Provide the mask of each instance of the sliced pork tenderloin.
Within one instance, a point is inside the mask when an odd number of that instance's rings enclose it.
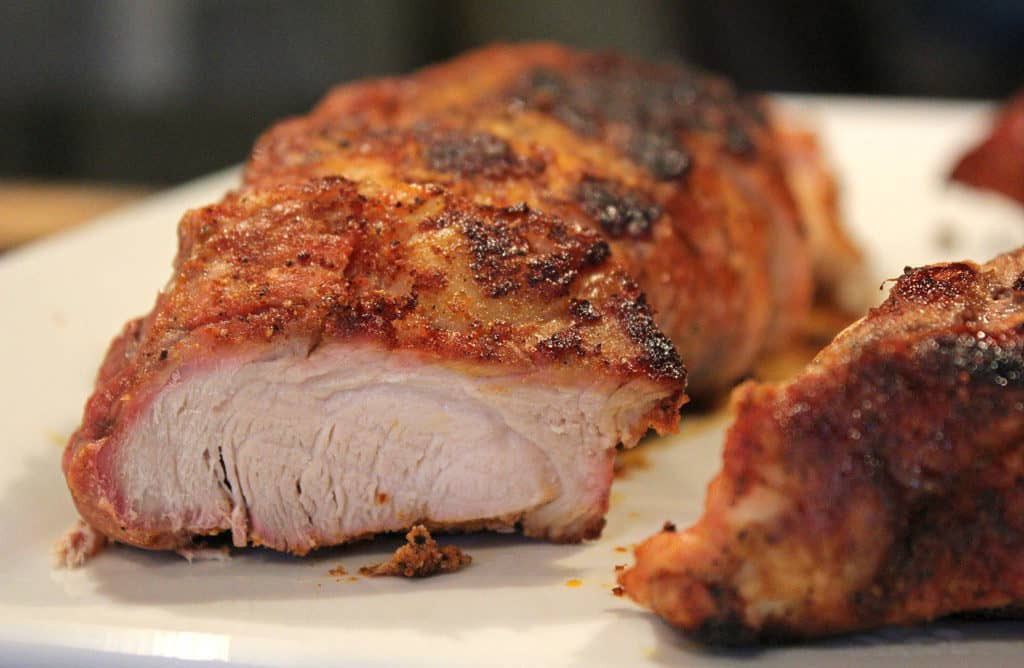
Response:
[[[519,207],[499,209],[472,205],[433,186],[381,186],[335,178],[234,193],[219,204],[188,213],[182,221],[175,273],[147,317],[130,323],[111,346],[80,426],[64,454],[64,471],[75,502],[85,521],[113,540],[151,549],[186,549],[197,537],[230,531],[235,545],[260,545],[301,555],[314,548],[423,524],[431,528],[514,530],[561,542],[597,536],[603,524],[616,444],[632,445],[649,429],[673,431],[684,399],[685,372],[672,344],[656,328],[639,289],[610,256],[608,244],[595,233]]]

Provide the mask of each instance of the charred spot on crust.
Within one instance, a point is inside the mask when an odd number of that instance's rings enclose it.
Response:
[[[725,132],[725,147],[731,153],[738,156],[745,157],[751,155],[754,151],[755,147],[752,139],[748,132],[742,127],[734,124],[728,126]]]
[[[934,355],[927,355],[936,364],[955,371],[960,382],[977,383],[1005,388],[1024,389],[1024,353],[1021,340],[1003,341],[1000,337],[980,331],[941,336],[935,340],[932,348]]]
[[[520,285],[518,278],[519,266],[513,259],[525,257],[530,251],[529,243],[505,222],[500,220],[488,223],[478,220],[469,220],[463,226],[463,232],[468,240],[473,259],[470,267],[474,273],[474,279],[484,287],[490,297],[495,298],[503,297],[519,289]]]
[[[431,131],[422,135],[422,140],[425,144],[425,160],[430,169],[443,172],[450,172],[465,176],[480,175],[496,179],[538,173],[544,169],[544,163],[536,159],[524,159],[516,155],[510,145],[504,140],[490,133],[481,131],[464,131],[448,129]]]
[[[667,181],[678,178],[685,174],[691,166],[693,160],[688,152],[682,148],[674,137],[663,133],[641,131],[635,133],[627,145],[626,152],[633,161],[644,167],[658,180]]]
[[[510,206],[506,206],[500,210],[504,213],[514,215],[523,214],[527,214],[530,212],[530,208],[527,202],[522,201]]]
[[[600,265],[607,259],[610,254],[610,246],[603,240],[597,240],[590,244],[584,254],[583,259],[585,267],[594,267]]]
[[[1012,289],[1016,291],[1024,291],[1024,271],[1020,274],[1019,274],[1012,285]]]
[[[576,227],[569,228],[558,220],[545,217],[526,208],[517,208],[510,215],[505,209],[489,209],[496,216],[485,221],[471,218],[460,218],[457,223],[468,240],[472,259],[470,267],[476,280],[491,298],[505,297],[527,286],[550,298],[565,296],[580,273],[603,264],[611,254],[608,243],[593,232]],[[436,223],[440,228],[453,223],[449,221]]]
[[[518,103],[533,109],[547,113],[583,136],[592,136],[598,133],[600,129],[598,116],[588,102],[580,96],[576,87],[562,74],[548,68],[537,68],[526,75],[520,84],[513,89],[512,98]]]
[[[735,592],[730,589],[717,585],[708,585],[708,592],[715,601],[718,611],[718,615],[706,619],[695,629],[691,633],[694,637],[705,644],[726,647],[740,647],[752,645],[760,640],[759,633],[746,624],[738,610],[738,598]]]
[[[613,54],[592,54],[580,58],[563,69],[541,67],[528,72],[508,92],[508,97],[517,105],[548,114],[582,136],[600,136],[609,124],[625,125],[629,130],[627,142],[620,147],[632,160],[645,167],[659,180],[680,178],[689,169],[692,158],[680,140],[681,134],[690,131],[711,132],[718,136],[726,150],[739,156],[749,156],[756,150],[753,128],[766,124],[765,115],[756,98],[740,94],[727,82],[681,65],[638,63]]]
[[[394,334],[394,321],[401,320],[417,308],[418,300],[416,294],[394,296],[381,293],[366,296],[356,301],[340,303],[332,300],[327,303],[333,327],[340,333],[349,334],[359,332],[374,333],[390,339]]]
[[[891,291],[890,298],[894,297],[917,302],[927,303],[957,298],[966,294],[977,277],[977,270],[967,263],[950,263],[917,268],[907,267]]]
[[[536,347],[538,351],[555,358],[560,358],[566,354],[572,353],[578,356],[585,356],[585,350],[582,344],[582,337],[580,331],[574,327],[556,332],[549,337],[539,342]]]
[[[591,323],[600,320],[601,316],[600,312],[587,300],[571,299],[569,303],[569,312],[575,320],[587,323]]]
[[[857,618],[867,621],[882,618],[891,605],[891,601],[887,599],[884,590],[877,584],[873,582],[863,588],[851,593],[848,598],[849,605]]]
[[[588,215],[599,223],[607,234],[613,238],[629,237],[634,238],[650,238],[652,223],[662,215],[662,208],[641,192],[629,189],[617,183],[587,176],[581,183],[577,191],[577,198]]]
[[[676,380],[684,380],[686,373],[683,363],[671,341],[663,334],[654,322],[644,294],[632,299],[624,299],[618,303],[618,315],[630,339],[639,344],[643,352],[642,363],[654,376]]]

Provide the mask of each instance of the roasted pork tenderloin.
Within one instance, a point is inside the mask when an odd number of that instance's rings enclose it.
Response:
[[[1001,609],[1020,615],[1024,608],[1003,608],[1024,599],[1024,248],[980,266],[966,261],[906,270],[882,305],[839,335],[798,377],[784,384],[741,386],[734,397],[737,417],[726,439],[723,470],[709,486],[703,517],[685,532],[661,531],[636,548],[636,564],[618,578],[627,594],[671,623],[708,642],[729,644],[801,638],[926,621],[954,613]]]
[[[77,509],[90,525],[115,541],[150,549],[187,549],[199,537],[229,532],[235,546],[258,545],[293,553],[420,525],[448,530],[521,528],[526,535],[570,542],[598,535],[604,522],[616,445],[632,445],[649,429],[672,431],[684,400],[685,371],[675,350],[655,325],[641,292],[595,232],[539,214],[524,205],[506,208],[477,206],[433,185],[378,184],[329,178],[278,186],[243,189],[212,206],[190,212],[181,220],[174,274],[148,315],[127,325],[107,354],[82,421],[64,453],[63,466]]]
[[[690,394],[712,395],[748,372],[758,356],[785,340],[804,320],[813,294],[812,264],[816,259],[829,292],[860,256],[839,227],[834,185],[813,137],[781,116],[765,99],[737,92],[727,81],[681,65],[643,63],[612,54],[579,52],[552,45],[497,45],[405,77],[361,82],[336,88],[309,115],[279,123],[258,142],[244,173],[251,185],[331,175],[389,183],[436,183],[479,204],[502,207],[520,203],[598,231],[647,295],[658,323],[674,342],[688,367]]]

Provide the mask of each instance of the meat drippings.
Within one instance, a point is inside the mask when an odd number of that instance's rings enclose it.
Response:
[[[462,552],[458,547],[452,545],[440,546],[432,537],[427,528],[422,525],[416,525],[406,535],[407,543],[397,549],[393,556],[388,561],[360,568],[360,574],[370,576],[426,577],[441,573],[452,573],[472,563],[471,556]]]

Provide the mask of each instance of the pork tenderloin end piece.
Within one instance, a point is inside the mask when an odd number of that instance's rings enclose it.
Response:
[[[150,549],[183,549],[197,537],[230,531],[235,545],[260,545],[293,553],[422,524],[432,529],[514,529],[560,542],[598,536],[603,523],[616,443],[633,444],[649,429],[673,431],[684,396],[685,371],[671,343],[655,328],[642,294],[610,256],[607,244],[595,234],[518,207],[497,209],[475,206],[431,186],[381,186],[331,178],[299,184],[238,191],[216,205],[188,213],[180,224],[175,273],[147,317],[129,323],[108,352],[80,426],[67,447],[62,465],[74,500],[84,520],[114,540]]]
[[[709,642],[730,644],[809,637],[927,621],[950,614],[1004,608],[1024,598],[1024,252],[1020,249],[981,266],[966,261],[908,270],[894,285],[886,302],[839,335],[796,379],[781,385],[743,385],[734,397],[738,415],[726,438],[723,469],[710,485],[702,518],[685,532],[660,532],[636,548],[636,565],[619,576],[626,593],[673,624]]]

